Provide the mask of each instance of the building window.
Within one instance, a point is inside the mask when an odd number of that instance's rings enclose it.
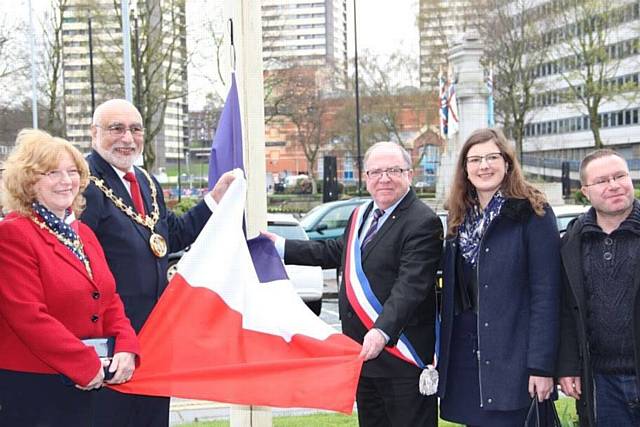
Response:
[[[354,179],[353,164],[353,160],[351,156],[347,155],[344,160],[343,169],[343,179],[346,181],[351,181]]]

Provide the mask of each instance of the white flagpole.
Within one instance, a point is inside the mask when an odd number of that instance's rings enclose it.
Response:
[[[30,36],[31,65],[31,74],[32,96],[32,127],[37,130],[38,126],[38,117],[37,94],[36,67],[36,55],[35,34],[35,30],[33,22],[33,14],[32,9],[31,0],[28,1],[29,14]]]
[[[244,151],[244,161],[247,178],[247,233],[250,238],[266,227],[266,193],[265,178],[266,172],[264,134],[264,101],[262,49],[261,2],[253,0],[225,0],[225,15],[233,20],[234,57],[230,62],[236,71],[241,117]],[[268,427],[272,425],[272,413],[270,408],[258,406],[245,406],[233,405],[231,409],[230,423],[231,427]]]

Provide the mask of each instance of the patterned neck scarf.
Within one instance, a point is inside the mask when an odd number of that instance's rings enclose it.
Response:
[[[462,255],[467,262],[475,266],[477,262],[480,248],[481,241],[489,225],[500,212],[503,205],[504,205],[505,199],[500,191],[497,191],[483,211],[480,207],[478,202],[467,211],[465,219],[459,228],[458,235],[459,245]]]
[[[33,202],[32,205],[33,211],[41,217],[47,226],[54,234],[59,235],[65,238],[67,242],[71,243],[80,241],[79,236],[71,226],[51,212],[51,211],[38,202]],[[88,260],[81,245],[68,244],[59,239],[59,241],[66,247],[81,261],[84,263]],[[71,210],[67,209],[65,212],[65,220],[71,215],[73,215]]]

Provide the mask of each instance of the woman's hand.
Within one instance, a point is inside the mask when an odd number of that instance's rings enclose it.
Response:
[[[135,369],[135,354],[127,352],[119,352],[114,354],[109,367],[109,372],[115,372],[115,375],[111,379],[106,381],[107,384],[121,384],[130,380]]]
[[[550,377],[530,376],[529,379],[528,389],[529,393],[532,398],[537,394],[539,402],[549,399],[553,390],[554,386],[554,380]]]
[[[81,390],[88,391],[95,389],[98,389],[102,387],[105,376],[104,371],[104,367],[108,366],[108,361],[101,359],[101,365],[97,373],[93,379],[85,386],[75,385],[75,387]]]

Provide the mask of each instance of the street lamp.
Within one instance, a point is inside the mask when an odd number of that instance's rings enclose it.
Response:
[[[88,19],[88,33],[89,55],[89,62],[90,78],[91,100],[91,114],[95,113],[95,93],[94,70],[93,52],[92,33],[92,20],[90,16]]]
[[[178,202],[182,201],[181,200],[181,145],[182,135],[179,135],[178,142],[178,149],[177,170],[178,178],[177,176],[178,192]],[[182,106],[180,102],[178,104],[178,129],[181,129],[180,123]]]
[[[354,16],[354,48],[355,56],[354,54],[355,68],[355,95],[356,117],[356,136],[357,158],[358,182],[358,196],[362,196],[362,170],[361,147],[360,122],[359,88],[358,61],[357,34],[357,25],[356,0],[353,0]]]

